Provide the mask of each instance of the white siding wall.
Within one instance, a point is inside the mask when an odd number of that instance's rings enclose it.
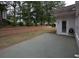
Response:
[[[75,32],[75,16],[71,16],[70,18],[69,16],[68,23],[68,31],[69,29],[69,28],[73,28]]]
[[[56,28],[57,30],[57,34],[66,35],[68,35],[67,32],[68,32],[68,29],[66,29],[67,31],[66,33],[63,33],[62,30],[62,21],[64,20],[68,23],[68,22],[69,21],[61,18],[59,18],[55,21],[57,22]],[[68,27],[68,24],[67,24],[66,23],[67,27]]]
[[[57,34],[60,34],[61,32],[61,20],[60,19],[56,19],[56,26]]]
[[[68,33],[69,28],[74,28],[75,30],[75,35],[78,47],[79,49],[79,1],[77,1],[76,4],[76,14],[75,15],[70,17],[70,16],[62,19],[61,17],[61,19],[59,18],[56,20],[57,24],[56,26],[57,30],[57,34],[62,34],[61,30],[62,31],[61,25],[62,26],[61,24],[62,20],[66,20],[67,22],[67,33],[65,35],[69,34]]]
[[[77,17],[75,21],[75,34],[78,46],[79,48],[79,17]]]
[[[75,31],[75,17],[73,16],[69,16],[71,17],[59,18],[56,20],[57,24],[56,23],[57,34],[68,35],[69,35],[68,32],[69,32],[69,28],[73,28]],[[66,31],[67,29],[66,33],[63,33],[62,30],[62,22],[64,20],[67,22],[66,27]]]

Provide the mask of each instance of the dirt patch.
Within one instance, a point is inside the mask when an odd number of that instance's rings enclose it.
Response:
[[[16,44],[22,41],[31,39],[32,38],[43,33],[48,32],[55,32],[55,28],[54,28],[47,26],[40,26],[34,27],[36,26],[28,27],[24,27],[26,26],[22,27],[9,27],[8,29],[8,27],[0,29],[0,48],[4,48],[10,46],[14,44]]]

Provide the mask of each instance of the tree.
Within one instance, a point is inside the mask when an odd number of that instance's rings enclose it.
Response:
[[[42,18],[43,14],[43,9],[42,5],[40,1],[34,1],[36,2],[32,2],[33,8],[32,6],[33,10],[34,8],[33,13],[36,15],[32,15],[35,17],[34,22],[36,26],[37,24],[37,23],[41,22],[41,26],[42,24],[42,20],[43,16]]]
[[[45,13],[45,15],[47,19],[48,24],[50,25],[51,19],[50,21],[51,17],[51,16],[55,16],[53,15],[54,9],[61,7],[64,7],[65,5],[66,4],[62,1],[44,1],[43,4],[44,9]]]
[[[43,23],[48,22],[48,24],[50,25],[51,22],[51,19],[52,17],[51,16],[54,16],[51,14],[55,11],[53,11],[55,8],[64,7],[64,2],[61,1],[27,1],[27,2],[24,2],[24,6],[23,6],[23,15],[24,17],[23,18],[25,18],[25,20],[27,24],[31,24],[31,22],[34,22],[35,25],[37,25],[37,23],[40,23],[42,25]],[[26,20],[26,19],[28,19]],[[52,11],[53,11],[53,12]]]
[[[17,13],[18,13],[20,21],[21,23],[22,15],[22,2],[20,1],[15,2],[17,3],[18,7],[17,9],[19,9]]]
[[[13,4],[10,5],[14,8],[14,13],[13,11],[14,15],[13,18],[14,16],[14,25],[16,25],[16,1],[13,1]]]
[[[25,21],[27,26],[30,26],[32,21],[31,20],[31,11],[32,5],[31,7],[32,2],[30,1],[26,1],[24,2],[23,3],[23,10],[22,11],[23,17]]]
[[[14,19],[14,23],[15,25],[17,20],[16,17],[17,13],[19,16],[18,17],[20,20],[20,22],[22,18],[26,23],[26,25],[30,26],[30,24],[31,26],[33,22],[35,25],[38,25],[39,22],[42,26],[45,22],[48,22],[49,26],[50,25],[54,18],[52,17],[54,16],[53,13],[56,8],[64,7],[65,3],[62,1],[8,1],[8,5],[9,3],[10,7],[14,7],[13,8],[11,12],[10,15],[12,14],[14,15],[12,15]]]
[[[8,5],[9,10],[8,8],[10,15],[9,13],[9,17],[11,15],[13,17],[11,17],[14,23],[13,22],[14,27],[16,24],[16,20],[17,22],[16,17],[16,11],[17,1],[8,1],[6,2]],[[11,8],[13,9],[10,9]]]

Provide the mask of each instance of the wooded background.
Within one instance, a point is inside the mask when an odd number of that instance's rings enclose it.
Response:
[[[7,11],[7,18],[5,22],[4,20],[2,24],[5,24],[7,22],[8,25],[12,25],[15,26],[17,25],[24,26],[22,25],[31,26],[35,25],[33,26],[44,25],[53,25],[55,21],[55,19],[54,15],[53,15],[55,10],[58,8],[64,7],[65,6],[65,2],[63,1],[0,1],[0,12],[2,12],[5,8]]]

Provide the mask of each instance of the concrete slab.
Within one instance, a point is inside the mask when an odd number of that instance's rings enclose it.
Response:
[[[12,46],[4,49],[2,50],[0,50],[0,58],[73,58],[75,53],[76,53],[76,42],[74,37],[62,36],[51,33],[45,33],[41,35],[34,38],[30,40],[25,41],[18,44]]]

